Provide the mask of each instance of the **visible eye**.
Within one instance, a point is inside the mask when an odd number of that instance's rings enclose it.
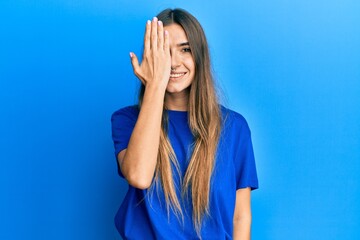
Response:
[[[189,48],[184,48],[183,47],[182,52],[191,52],[191,49]]]

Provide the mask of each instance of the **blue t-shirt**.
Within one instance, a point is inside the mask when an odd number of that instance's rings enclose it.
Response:
[[[210,200],[209,204],[210,216],[205,216],[202,225],[201,235],[203,239],[232,239],[233,227],[233,218],[237,189],[249,187],[253,189],[258,188],[258,183],[250,130],[244,117],[233,111],[221,106],[222,120],[222,127],[213,174],[211,179]],[[192,207],[191,200],[182,200],[178,187],[178,197],[181,202],[184,216],[184,222],[180,221],[171,210],[168,217],[164,196],[161,188],[149,197],[146,190],[137,189],[129,185],[128,191],[115,217],[115,224],[121,236],[125,239],[198,239],[192,220]],[[188,124],[188,112],[167,110],[168,118],[168,136],[180,166],[182,176],[184,176],[191,156],[191,146],[194,140]],[[130,137],[138,117],[139,109],[135,106],[129,106],[116,111],[112,116],[112,133],[115,149],[115,157],[122,150],[127,148]],[[180,187],[179,180],[174,173],[174,183]],[[120,169],[118,169],[120,176],[123,176]]]

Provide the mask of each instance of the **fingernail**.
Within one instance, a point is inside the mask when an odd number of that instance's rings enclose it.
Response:
[[[133,57],[133,53],[131,51],[130,53],[130,57],[132,58]]]
[[[153,21],[157,21],[157,17],[155,17],[154,16]]]
[[[168,35],[169,34],[167,30],[165,30],[165,35]]]
[[[158,21],[158,22],[159,27],[162,23],[161,21]]]
[[[147,20],[147,24],[150,25],[151,23],[151,21],[149,20]]]

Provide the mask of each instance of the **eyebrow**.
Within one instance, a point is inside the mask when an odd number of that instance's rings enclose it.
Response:
[[[183,42],[185,43],[181,43],[177,44],[178,47],[187,46],[189,46],[189,42]]]

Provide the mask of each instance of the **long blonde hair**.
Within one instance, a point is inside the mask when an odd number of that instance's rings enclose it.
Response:
[[[215,163],[218,141],[219,141],[221,125],[221,112],[216,93],[211,68],[208,46],[204,31],[196,18],[184,10],[180,9],[166,9],[157,15],[157,18],[163,22],[164,27],[175,23],[181,26],[184,30],[187,36],[192,54],[195,64],[195,75],[190,88],[188,108],[188,122],[192,133],[194,137],[194,142],[192,146],[192,155],[182,183],[182,198],[187,197],[187,192],[191,193],[193,209],[192,216],[194,226],[197,233],[200,236],[202,222],[204,215],[209,215],[209,198],[211,178]],[[153,191],[155,185],[160,186],[160,182],[164,193],[168,215],[171,208],[177,216],[183,217],[183,213],[179,199],[177,195],[173,179],[172,163],[181,180],[178,161],[167,135],[167,129],[168,117],[164,107],[157,164],[155,172],[154,181],[151,187]],[[139,95],[139,105],[140,108],[145,88],[142,84]]]

